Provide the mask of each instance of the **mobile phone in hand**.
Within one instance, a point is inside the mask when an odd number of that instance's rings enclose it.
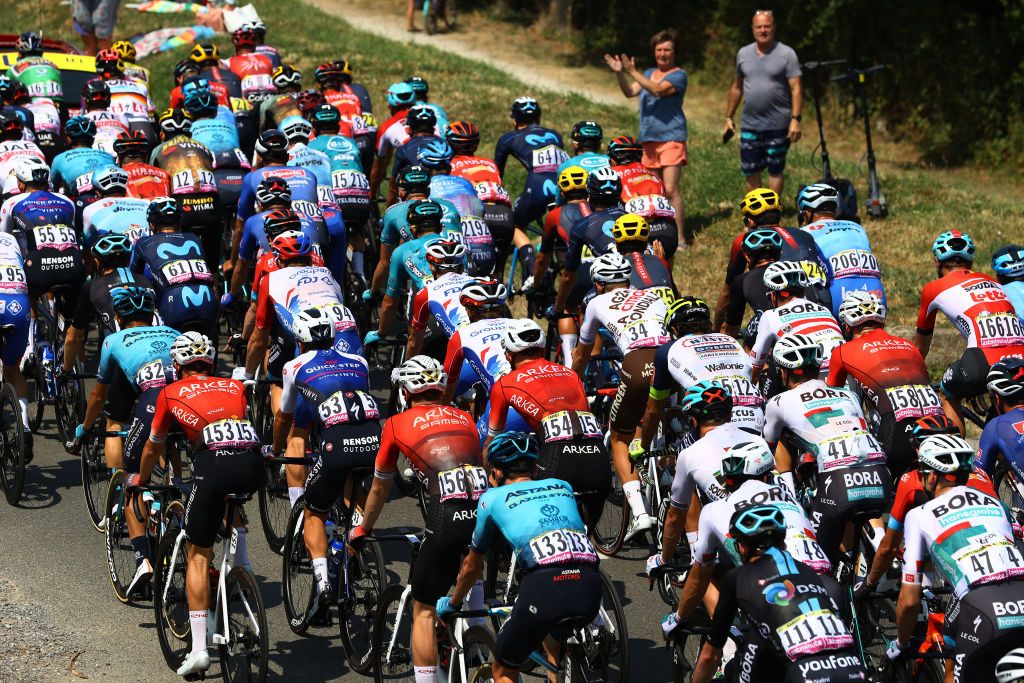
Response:
[[[735,130],[732,128],[726,130],[723,134],[722,139],[722,143],[725,144],[729,142],[733,138],[735,134]]]

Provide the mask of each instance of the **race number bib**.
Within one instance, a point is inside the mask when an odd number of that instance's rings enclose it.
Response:
[[[317,185],[317,195],[319,204],[323,207],[332,207],[336,206],[335,198],[333,190],[330,186],[322,185]]]
[[[861,430],[856,432],[831,436],[818,443],[818,461],[819,471],[824,471],[853,466],[885,459],[885,454],[875,437],[866,431]]]
[[[33,237],[37,249],[54,249],[62,251],[71,248],[77,248],[78,246],[76,235],[73,229],[65,225],[58,224],[47,226],[38,226],[33,228]]]
[[[352,422],[359,423],[372,419],[379,419],[379,408],[372,396],[362,391],[338,391],[319,404],[318,409],[319,416],[325,427]]]
[[[671,341],[669,337],[663,334],[659,326],[654,325],[648,321],[641,320],[623,327],[622,336],[626,343],[625,346],[626,350],[656,347]]]
[[[165,263],[161,268],[161,272],[165,279],[172,285],[182,283],[200,281],[210,282],[213,278],[204,259],[182,259]]]
[[[829,610],[816,610],[804,613],[776,629],[777,634],[786,655],[792,662],[802,657],[826,650],[832,650],[853,646],[853,639],[840,619]]]
[[[79,195],[93,190],[92,179],[92,173],[86,173],[75,179],[75,191]]]
[[[568,156],[565,151],[556,145],[551,144],[532,150],[532,168],[535,173],[555,172],[560,164],[567,160]]]
[[[0,263],[0,291],[10,294],[27,293],[28,290],[24,270],[19,264],[7,263]]]
[[[493,202],[505,204],[510,204],[510,197],[507,191],[501,183],[490,181],[485,181],[476,184],[475,187],[478,198],[483,202]]]
[[[830,257],[829,261],[834,274],[834,278],[840,278],[852,276],[860,276],[881,277],[881,271],[877,260],[871,252],[859,249],[849,249],[837,253]]]
[[[151,388],[166,385],[166,378],[164,365],[162,360],[157,360],[147,363],[137,370],[135,374],[135,383],[141,392]]]
[[[171,188],[173,194],[211,193],[217,191],[215,178],[213,172],[203,169],[185,169],[174,174],[171,179]]]
[[[461,219],[462,234],[467,245],[489,244],[493,243],[493,238],[489,229],[485,222],[479,218],[470,216]]]
[[[824,269],[816,262],[805,260],[800,262],[801,267],[805,272],[808,282],[812,286],[825,286],[827,283],[827,275]]]
[[[260,102],[265,99],[269,94],[273,93],[277,90],[273,84],[271,76],[267,74],[251,74],[244,77],[241,81],[241,87],[243,96],[251,102]]]
[[[983,348],[997,347],[1022,343],[1024,339],[1024,328],[1019,317],[1014,312],[1002,312],[992,313],[982,312],[974,319],[979,333],[979,345]]]
[[[369,182],[365,174],[361,172],[353,170],[337,170],[332,172],[331,177],[332,181],[333,195],[337,197],[364,197],[369,196],[370,190]]]
[[[554,442],[571,439],[575,437],[600,438],[603,433],[596,417],[588,411],[560,411],[546,416],[541,420],[543,429],[545,442]]]
[[[668,199],[661,195],[642,195],[630,199],[625,206],[625,212],[640,215],[646,218],[661,217],[674,219],[675,215],[675,211]]]
[[[744,406],[760,406],[764,404],[765,400],[759,389],[752,384],[746,377],[737,377],[715,377],[714,381],[720,383],[728,389],[733,401],[733,405]]]
[[[149,228],[145,225],[133,224],[120,232],[126,236],[133,244],[146,235],[150,234]]]
[[[831,564],[824,552],[815,540],[803,531],[795,531],[791,528],[787,535],[786,546],[796,559],[806,564],[819,574],[830,570]]]
[[[244,449],[255,448],[259,447],[259,438],[252,424],[246,419],[223,419],[209,424],[203,428],[202,434],[205,445],[212,450]]]
[[[293,200],[291,210],[300,215],[309,218],[317,218],[323,216],[323,212],[318,204],[305,200]]]
[[[464,465],[459,467],[440,472],[437,476],[439,491],[439,499],[442,503],[448,500],[477,500],[487,488],[487,476],[485,471],[482,467],[471,465]]]
[[[565,529],[556,529],[534,537],[528,544],[534,556],[535,561],[542,566],[564,564],[574,562],[597,563],[597,555],[586,533],[575,530]]]
[[[60,82],[54,81],[40,81],[27,84],[27,89],[30,97],[36,98],[63,99],[62,86]]]
[[[961,579],[969,586],[1000,581],[1024,575],[1024,562],[1019,551],[1009,540],[994,532],[990,532],[985,534],[968,538],[963,546],[952,551],[952,558],[961,574]]]
[[[898,387],[886,388],[886,395],[892,408],[895,420],[900,420],[938,414],[942,412],[940,400],[937,394],[930,386],[922,385],[908,385]]]

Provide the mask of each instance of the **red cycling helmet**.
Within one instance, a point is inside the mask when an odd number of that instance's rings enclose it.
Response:
[[[288,230],[275,237],[271,243],[271,247],[274,253],[280,261],[287,261],[307,255],[311,253],[313,245],[309,237],[304,233],[294,230]]]
[[[477,149],[480,141],[480,132],[477,126],[473,122],[459,120],[451,123],[447,135],[447,141],[456,153],[464,152],[471,153]]]

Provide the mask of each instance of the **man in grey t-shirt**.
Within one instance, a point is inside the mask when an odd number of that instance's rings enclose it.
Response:
[[[735,132],[733,117],[742,97],[744,102],[740,133],[740,149],[741,171],[746,177],[748,191],[762,186],[762,172],[767,168],[769,175],[768,187],[782,195],[786,154],[790,144],[801,137],[800,121],[803,101],[799,60],[793,49],[775,40],[776,28],[772,11],[759,11],[754,15],[752,28],[755,41],[739,49],[736,60],[736,75],[728,94],[726,118],[723,134]]]

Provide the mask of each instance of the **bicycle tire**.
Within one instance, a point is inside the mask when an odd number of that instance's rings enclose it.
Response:
[[[340,635],[349,667],[360,674],[370,674],[374,663],[373,636],[374,620],[378,604],[387,585],[386,567],[380,545],[372,539],[367,539],[355,554],[346,558],[349,573],[351,594],[347,598],[342,596],[343,603],[339,604],[340,617],[339,622]]]
[[[381,596],[374,622],[372,637],[373,647],[373,675],[376,683],[393,680],[410,680],[413,676],[411,649],[412,600],[410,595],[402,607],[400,629],[394,640],[394,648],[389,647],[395,627],[399,606],[406,587],[399,584],[389,586]]]
[[[68,378],[58,385],[55,407],[56,418],[61,441],[65,443],[71,440],[74,435],[75,427],[84,419],[85,409],[85,395],[84,384],[81,379],[72,379]],[[56,350],[54,363],[56,367],[63,367],[64,348],[62,343]],[[75,373],[80,372],[80,367],[76,365],[73,369]]]
[[[604,571],[598,568],[602,589],[602,604],[600,613],[603,623],[599,625],[597,634],[590,635],[590,626],[586,627],[581,652],[582,656],[578,661],[586,680],[600,680],[609,683],[626,683],[630,679],[629,660],[629,644],[628,629],[620,594],[611,580]],[[598,672],[598,678],[593,678],[586,672]],[[618,664],[614,663],[617,656]]]
[[[229,573],[224,584],[227,595],[228,614],[218,613],[218,632],[223,634],[225,619],[229,622],[229,643],[217,646],[223,679],[228,683],[253,681],[260,683],[266,680],[268,672],[269,639],[265,609],[255,577],[245,567],[234,567]],[[242,607],[237,620],[233,618],[232,607]]]
[[[154,616],[158,638],[165,661],[172,671],[177,669],[185,659],[191,647],[190,636],[189,608],[187,603],[186,580],[188,541],[179,534],[165,533],[158,547],[154,564],[153,591]],[[182,539],[177,557],[173,557],[173,551],[180,535]]]
[[[126,519],[126,514],[134,514],[133,510],[124,508],[127,504],[127,497],[122,494],[126,475],[124,470],[118,469],[112,476],[109,482],[104,508],[111,511],[120,501],[121,505],[116,515],[112,515],[108,518],[104,533],[108,572],[115,597],[122,603],[126,604],[133,601],[127,592],[135,572],[134,551],[132,547]]]
[[[458,658],[453,659],[451,666],[455,668],[451,673],[451,682],[456,683],[483,683],[483,681],[493,680],[491,665],[495,648],[495,637],[490,630],[482,626],[476,625],[467,628],[462,635],[462,642],[463,656],[466,661],[466,675],[463,679],[461,668],[457,664]]]
[[[606,556],[615,556],[623,546],[628,522],[628,506],[618,475],[613,470],[611,481],[611,487],[605,501],[601,517],[597,524],[590,527],[589,534],[591,541],[599,552]]]
[[[80,457],[80,467],[87,510],[92,524],[96,531],[103,533],[103,529],[99,524],[110,511],[102,509],[106,499],[106,494],[111,473],[98,446],[96,441],[90,438],[83,441]]]
[[[7,502],[13,506],[17,506],[23,492],[26,470],[23,425],[19,403],[12,384],[4,383],[0,393],[0,455],[0,480]]]
[[[311,606],[316,593],[316,580],[309,555],[305,543],[303,533],[305,517],[303,505],[300,500],[293,508],[290,517],[282,555],[282,599],[290,629],[298,635],[304,635],[308,629],[308,624],[304,618]]]
[[[39,432],[44,415],[46,403],[45,391],[46,383],[46,372],[40,359],[36,358],[34,365],[33,379],[35,384],[34,393],[34,404],[29,417],[29,431],[36,435]]]
[[[278,465],[271,463],[266,466],[267,470],[267,475],[263,484],[258,491],[258,503],[260,514],[261,525],[268,543],[272,551],[280,556],[283,552],[283,547],[291,513],[291,507],[288,495],[286,478]]]

